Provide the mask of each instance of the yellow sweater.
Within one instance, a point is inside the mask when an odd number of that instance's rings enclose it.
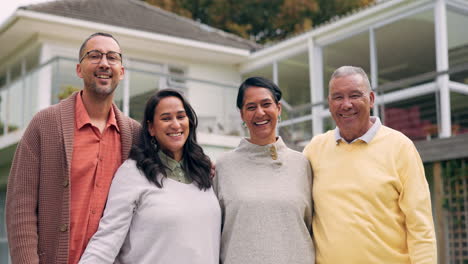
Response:
[[[351,144],[343,142],[336,143],[333,130],[313,138],[303,151],[312,164],[314,177],[313,184],[314,215],[313,222],[313,231],[316,248],[316,264],[365,264],[369,263],[398,264],[410,263],[417,264],[429,263],[433,264],[437,263],[436,246],[429,191],[421,159],[412,142],[401,133],[387,127],[382,126],[369,144],[359,140]]]

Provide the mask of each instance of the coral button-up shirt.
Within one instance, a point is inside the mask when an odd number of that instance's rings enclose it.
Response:
[[[81,93],[77,96],[75,108],[75,125],[73,149],[71,168],[71,178],[70,233],[69,264],[74,264],[78,262],[86,247],[90,239],[97,230],[106,202],[111,182],[114,174],[122,162],[121,142],[120,133],[113,108],[111,107],[106,126],[102,134],[97,127],[91,124],[89,116],[84,106]]]

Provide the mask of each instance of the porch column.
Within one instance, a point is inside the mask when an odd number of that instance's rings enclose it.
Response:
[[[374,28],[370,28],[369,31],[369,37],[370,59],[370,79],[371,87],[374,92],[375,96],[375,101],[373,109],[373,115],[375,116],[379,116],[379,110],[380,102],[378,92],[376,89],[378,85],[378,62],[377,49],[376,45],[375,38]],[[384,115],[381,116],[382,123],[384,123]]]
[[[26,108],[31,105],[27,103],[26,104],[26,100],[31,98],[27,95],[26,72],[26,59],[24,56],[21,60],[21,95],[22,93],[21,100],[21,105],[20,112],[21,110],[19,124],[21,128],[25,128],[26,124],[25,121],[25,117],[27,113]]]
[[[38,88],[37,97],[37,108],[32,110],[35,113],[51,105],[52,98],[52,88],[53,82],[52,84],[53,69],[54,65],[58,64],[58,59],[55,60],[42,68],[41,67],[38,79],[38,83],[37,90]],[[41,65],[45,63],[52,58],[52,51],[48,44],[41,44],[40,56],[39,65]]]
[[[277,85],[279,85],[278,67],[278,62],[276,61],[274,61],[272,67],[273,65],[272,72],[273,82]]]
[[[125,76],[123,82],[123,84],[122,105],[124,115],[129,116],[130,93],[130,80],[132,71],[128,70],[125,73]],[[130,69],[131,65],[131,64],[130,60],[127,60],[124,66],[128,68],[126,69]]]
[[[437,72],[445,71],[449,69],[448,52],[447,20],[446,13],[446,7],[445,0],[436,0],[434,9],[435,23],[436,57],[436,68]],[[451,137],[451,122],[450,101],[449,74],[443,74],[438,76],[436,81],[439,91],[440,106],[439,132],[439,138]]]
[[[5,111],[4,115],[5,119],[3,120],[4,124],[3,131],[3,135],[6,135],[8,132],[8,128],[10,120],[11,113],[10,112],[11,110],[10,109],[11,101],[10,96],[11,90],[12,88],[10,87],[11,83],[11,67],[9,67],[8,69],[7,67],[6,78],[6,84],[5,86],[9,88],[6,91],[6,96],[3,98],[5,107]]]
[[[311,110],[312,114],[312,130],[313,136],[323,133],[323,117],[322,113],[324,109],[323,105],[316,105],[324,100],[323,85],[323,68],[322,51],[321,47],[314,44],[312,37],[311,36],[308,40],[309,71],[310,89],[312,108]]]
[[[279,86],[278,66],[278,62],[275,60],[273,63],[272,74],[273,80],[272,80],[275,84]],[[276,126],[276,134],[279,135],[279,131],[280,127],[278,126]],[[285,107],[283,101],[283,108]],[[281,100],[284,101],[284,99]]]

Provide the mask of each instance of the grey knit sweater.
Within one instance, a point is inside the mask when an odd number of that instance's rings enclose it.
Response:
[[[239,146],[234,150],[225,154],[216,163],[215,189],[222,209],[223,221],[221,244],[221,262],[225,264],[258,264],[262,263],[275,264],[313,264],[315,256],[311,233],[312,201],[311,194],[312,182],[311,169],[308,161],[302,154],[288,148],[279,137],[276,143],[263,146],[252,144],[247,139],[242,139]]]

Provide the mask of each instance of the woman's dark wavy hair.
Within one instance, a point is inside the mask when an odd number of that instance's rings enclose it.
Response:
[[[187,177],[196,182],[200,188],[205,190],[211,187],[212,183],[210,175],[211,167],[211,162],[208,156],[204,154],[203,149],[197,144],[196,135],[196,129],[198,125],[197,115],[186,99],[178,91],[171,89],[164,89],[157,92],[149,98],[146,105],[143,119],[141,123],[142,127],[141,132],[141,140],[139,144],[132,147],[130,154],[130,158],[136,161],[138,167],[145,175],[147,179],[155,184],[159,188],[163,187],[163,178],[167,176],[165,171],[165,167],[161,161],[157,152],[161,149],[158,143],[157,148],[153,147],[151,143],[152,137],[149,133],[148,127],[150,123],[153,123],[154,114],[159,103],[163,98],[170,97],[174,97],[179,98],[182,102],[184,109],[189,120],[189,135],[183,147],[183,168]],[[158,180],[157,174],[165,175]]]

